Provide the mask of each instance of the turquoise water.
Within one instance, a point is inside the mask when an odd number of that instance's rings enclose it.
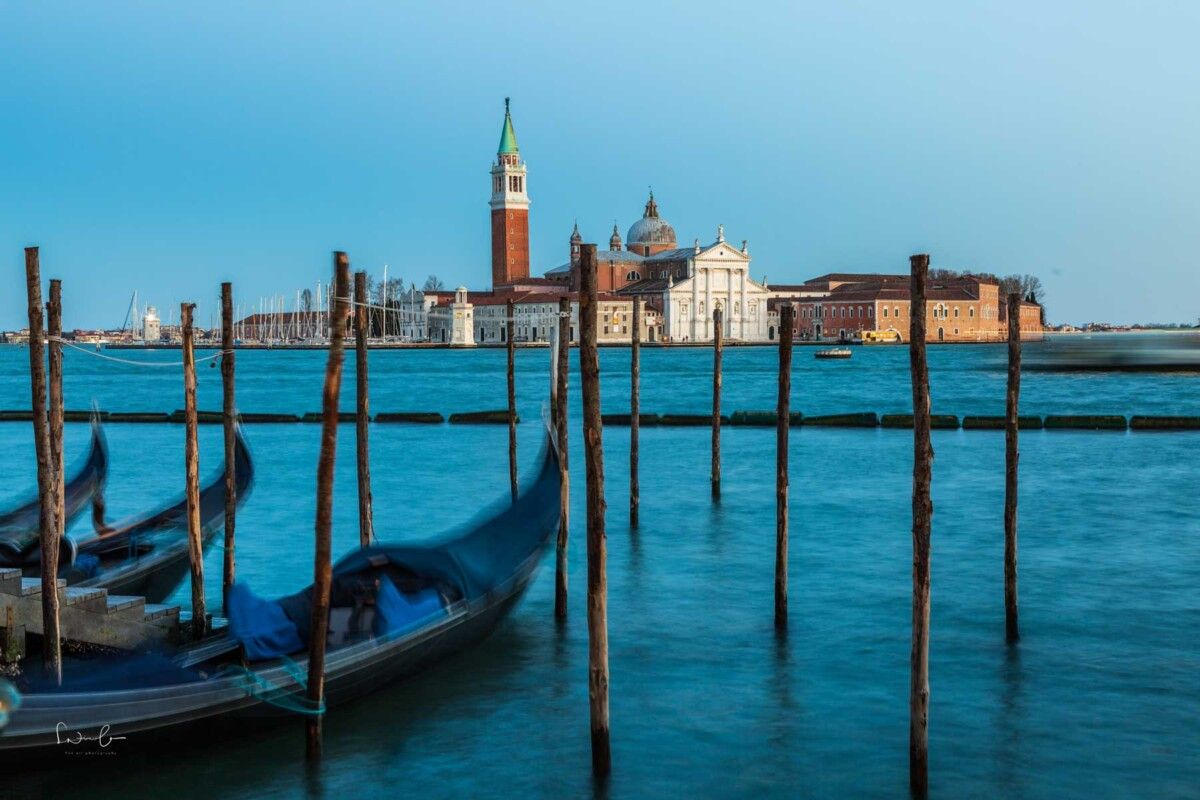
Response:
[[[718,505],[709,500],[707,429],[642,429],[642,528],[632,533],[626,523],[628,428],[606,428],[613,773],[607,797],[906,797],[910,575],[911,435],[899,430],[794,429],[792,439],[791,628],[784,641],[773,633],[774,433],[768,429],[728,428],[723,434],[724,495]],[[1002,565],[1003,434],[995,432],[935,431],[930,773],[933,797],[1191,797],[1200,786],[1200,498],[1196,491],[1198,434],[1022,432],[1020,560],[1022,642],[1012,650],[1003,644]],[[571,797],[591,795],[586,686],[582,469],[574,470],[570,616],[564,629],[554,625],[552,557],[508,622],[486,643],[427,674],[329,714],[325,762],[315,776],[304,770],[301,723],[229,741],[189,743],[177,756],[109,765],[96,758],[72,770],[23,775],[15,792],[137,797],[152,785],[155,795],[253,797],[408,795],[426,797]],[[371,429],[376,521],[382,539],[419,539],[462,523],[507,492],[505,427],[377,425]],[[248,431],[261,476],[239,518],[238,574],[266,594],[290,591],[311,580],[313,493],[319,425],[255,425]],[[373,352],[372,393],[375,410],[469,410],[504,406],[504,352],[490,351]],[[1026,376],[1023,397],[1027,413],[1200,413],[1196,376]],[[908,409],[907,351],[857,348],[851,363],[816,363],[805,348],[797,351],[793,406],[808,413]],[[181,491],[182,426],[111,425],[110,515],[133,513]],[[73,353],[67,359],[68,406],[171,410],[183,405],[179,370],[128,369]],[[304,352],[240,353],[238,395],[245,410],[317,411],[324,354]],[[934,411],[959,414],[1003,412],[1003,347],[932,348]],[[704,412],[709,401],[711,353],[702,350],[646,350],[643,359],[645,411]],[[766,347],[726,351],[725,409],[768,408],[774,404],[776,352]],[[536,459],[547,352],[519,352],[520,461],[528,468]],[[25,495],[34,484],[29,424],[3,423],[0,506]],[[341,426],[335,508],[335,553],[356,546],[352,426]],[[0,347],[0,408],[28,407],[25,350]],[[626,410],[628,351],[603,350],[604,409]],[[220,465],[219,428],[201,427],[203,474]],[[201,372],[201,407],[218,407],[219,374]],[[82,454],[87,426],[67,426],[68,459]],[[208,593],[217,596],[220,552],[207,558]],[[582,454],[576,412],[571,428],[574,465]],[[160,351],[129,357],[172,361],[178,354]]]

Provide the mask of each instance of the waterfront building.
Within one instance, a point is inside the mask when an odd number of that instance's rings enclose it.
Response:
[[[770,294],[766,286],[750,278],[750,258],[747,241],[738,248],[726,242],[723,226],[718,226],[717,241],[702,247],[697,239],[692,247],[678,247],[674,228],[662,218],[652,191],[640,219],[630,228],[624,245],[616,224],[609,239],[609,249],[597,251],[597,290],[625,297],[641,296],[661,311],[661,330],[651,330],[657,342],[705,342],[713,339],[712,310],[722,309],[725,338],[748,342],[768,340],[767,304]],[[570,261],[546,272],[546,278],[576,292],[580,285],[580,252],[583,239],[576,224],[569,240]]]
[[[723,338],[753,343],[768,340],[768,288],[750,278],[751,258],[745,240],[739,249],[726,241],[723,226],[718,226],[717,241],[702,247],[697,239],[692,247],[658,251],[642,260],[643,277],[619,290],[619,295],[655,296],[662,311],[665,342],[709,342],[714,338],[713,311],[722,310]]]
[[[430,341],[437,343],[470,346],[475,344],[474,329],[474,305],[471,301],[466,287],[460,286],[455,290],[452,302],[432,307],[427,312],[429,336]]]
[[[885,341],[908,341],[910,319],[910,275],[832,273],[811,279],[790,295],[777,287],[772,300],[772,338],[778,326],[777,303],[790,302],[796,306],[794,337],[802,340],[843,341],[870,339]],[[998,282],[988,278],[966,275],[946,280],[929,280],[926,293],[927,340],[937,342],[979,342],[1000,341],[1007,338],[1007,303],[1000,295]],[[1042,333],[1041,306],[1027,299],[1021,303],[1021,329],[1023,338],[1038,338]]]

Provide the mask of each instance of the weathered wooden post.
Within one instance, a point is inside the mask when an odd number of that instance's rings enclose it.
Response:
[[[711,490],[713,499],[719,499],[721,490],[720,438],[721,422],[720,416],[722,372],[722,348],[723,334],[722,313],[720,309],[713,309],[714,332],[713,337],[714,369],[713,376],[712,433],[711,478]]]
[[[206,610],[204,589],[203,544],[200,516],[199,460],[198,449],[198,420],[196,396],[197,379],[194,356],[193,314],[195,305],[190,303],[181,303],[181,327],[184,380],[185,420],[185,479],[189,553],[191,572],[192,619],[193,635],[198,639],[207,632]]]
[[[639,484],[640,385],[641,301],[640,296],[633,296],[632,301],[631,375],[630,458],[630,528],[637,528],[639,524],[640,489]]]
[[[221,286],[222,339],[221,369],[223,398],[224,485],[225,489],[224,528],[223,607],[228,609],[228,593],[235,579],[236,562],[235,553],[235,533],[237,500],[236,477],[236,426],[234,329],[232,291],[232,284],[224,281]]]
[[[356,341],[356,395],[357,399],[356,416],[357,465],[360,545],[366,548],[373,541],[373,508],[369,456],[369,421],[368,346],[369,324],[368,310],[367,275],[365,271],[358,271],[354,277],[354,322]]]
[[[55,538],[61,540],[65,533],[65,477],[63,431],[64,422],[62,324],[61,280],[51,279],[50,284],[50,296],[47,307],[49,367],[48,372],[48,418],[50,450],[55,488]],[[55,567],[58,560],[56,550]]]
[[[46,672],[57,683],[61,684],[61,645],[59,621],[59,601],[57,589],[57,566],[60,543],[56,537],[55,498],[56,494],[51,456],[47,412],[47,387],[39,251],[37,247],[28,247],[25,251],[29,329],[29,350],[31,377],[32,410],[40,515],[41,594],[43,618],[43,661]]]
[[[1005,534],[1004,579],[1006,639],[1010,644],[1019,641],[1017,578],[1017,548],[1018,464],[1019,456],[1018,441],[1019,401],[1021,370],[1020,295],[1012,292],[1007,299],[1008,331],[1008,365],[1006,403],[1006,473],[1004,518]]]
[[[560,519],[556,547],[555,618],[561,621],[566,619],[568,602],[568,564],[567,551],[569,535],[569,499],[570,485],[568,465],[568,389],[571,318],[571,302],[569,296],[562,296],[559,302],[559,324],[557,335],[559,339],[556,400],[554,411],[556,423],[556,439],[559,458],[560,480]]]
[[[516,433],[515,364],[515,344],[514,340],[515,324],[514,318],[515,312],[515,305],[513,300],[509,299],[506,305],[507,373],[508,449],[510,486],[512,502],[516,502],[518,491],[517,445]]]
[[[334,472],[340,392],[344,358],[344,337],[348,316],[350,283],[349,260],[343,251],[334,252],[336,283],[330,317],[329,348],[323,393],[322,434],[317,472],[317,504],[316,509],[313,602],[307,684],[307,698],[312,708],[307,720],[307,755],[310,760],[318,760],[321,755],[321,722],[323,713],[325,657],[332,575],[331,562],[331,538]]]
[[[789,462],[790,408],[792,354],[792,332],[794,325],[794,308],[789,302],[780,306],[779,366],[777,412],[776,531],[775,598],[775,625],[778,630],[786,630],[788,617],[788,582]]]
[[[609,732],[609,680],[607,614],[606,546],[603,449],[599,391],[599,369],[597,347],[597,301],[596,244],[583,244],[581,252],[581,290],[579,294],[580,349],[579,353],[583,403],[583,426],[585,457],[587,532],[587,560],[588,572],[587,601],[589,644],[589,692],[593,773],[600,778],[606,778],[612,769]]]
[[[930,489],[933,452],[930,439],[931,405],[926,347],[926,282],[929,260],[928,254],[911,256],[910,361],[913,408],[914,451],[912,503],[913,583],[912,610],[912,641],[910,667],[910,789],[918,797],[925,797],[928,789],[928,715],[930,694],[928,668],[930,625],[930,557],[932,506]]]

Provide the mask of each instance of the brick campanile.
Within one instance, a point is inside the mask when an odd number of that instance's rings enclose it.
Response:
[[[529,277],[530,267],[528,220],[529,199],[526,191],[526,166],[521,160],[509,109],[509,98],[505,98],[505,117],[496,161],[491,169],[492,189],[490,202],[492,239],[492,288]]]

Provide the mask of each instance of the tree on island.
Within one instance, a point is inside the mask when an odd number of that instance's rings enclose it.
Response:
[[[423,291],[432,292],[445,290],[445,285],[442,280],[435,275],[429,275],[426,280],[423,287]]]

